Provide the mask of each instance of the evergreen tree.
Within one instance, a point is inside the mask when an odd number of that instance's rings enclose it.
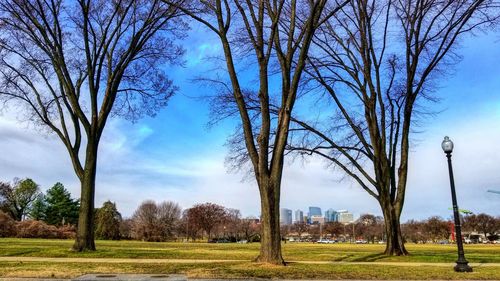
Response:
[[[36,220],[45,221],[46,219],[47,204],[45,200],[45,196],[41,193],[40,193],[33,203],[30,211],[29,216],[31,219]]]
[[[79,201],[71,198],[71,194],[65,188],[63,184],[58,182],[51,188],[47,192],[45,199],[46,206],[45,217],[45,223],[53,225],[60,225],[69,224],[76,225],[78,221],[79,209]]]
[[[105,239],[118,240],[120,237],[120,225],[122,221],[122,216],[118,211],[115,204],[110,201],[106,201],[101,208],[97,209],[96,214],[96,225],[95,236],[100,239]]]

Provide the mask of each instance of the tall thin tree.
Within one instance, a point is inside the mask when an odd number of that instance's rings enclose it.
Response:
[[[290,121],[310,46],[314,33],[321,24],[338,9],[339,5],[336,1],[317,0],[307,1],[263,0],[259,1],[241,0],[215,0],[211,1],[192,1],[181,10],[205,26],[217,36],[222,46],[229,83],[224,83],[224,78],[213,81],[222,85],[221,90],[225,93],[218,103],[220,116],[239,115],[241,123],[241,138],[236,140],[241,158],[236,159],[250,162],[252,171],[258,186],[261,202],[261,222],[262,228],[260,253],[256,261],[278,264],[284,263],[281,253],[279,215],[279,207],[285,150],[288,138]],[[250,74],[241,70],[239,62],[254,64],[255,73]],[[281,84],[274,96],[271,82],[275,73]],[[271,105],[274,100],[278,104],[279,116],[273,120],[271,113]],[[246,86],[244,81],[246,74],[256,78],[256,83]]]

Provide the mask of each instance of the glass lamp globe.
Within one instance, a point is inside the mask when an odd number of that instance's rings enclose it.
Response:
[[[441,145],[444,152],[447,153],[451,153],[453,150],[453,146],[454,146],[452,141],[450,140],[448,136],[445,136],[443,141]]]

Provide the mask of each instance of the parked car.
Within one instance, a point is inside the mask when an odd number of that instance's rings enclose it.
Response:
[[[230,243],[231,241],[225,238],[214,238],[212,239],[211,239],[207,242],[210,243]]]
[[[336,243],[336,242],[335,240],[321,239],[317,241],[317,243],[330,244]]]
[[[357,240],[354,242],[357,244],[365,244],[369,243],[365,240],[361,239]]]

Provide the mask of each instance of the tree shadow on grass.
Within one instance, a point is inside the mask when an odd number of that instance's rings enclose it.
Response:
[[[350,261],[355,262],[371,262],[378,261],[388,256],[383,253],[374,253],[376,254],[372,254],[364,256],[359,257],[352,260]]]

